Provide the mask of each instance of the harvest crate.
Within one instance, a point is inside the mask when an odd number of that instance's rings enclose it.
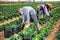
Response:
[[[0,33],[0,40],[4,40],[4,31],[3,31],[1,32]]]

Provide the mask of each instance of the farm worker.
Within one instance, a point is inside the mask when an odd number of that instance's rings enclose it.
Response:
[[[42,5],[38,5],[36,9],[37,9],[38,16],[37,14],[38,18],[39,17],[42,11],[44,14],[43,18],[44,17],[49,16],[51,15],[49,14],[51,10],[51,7],[47,4],[40,4]],[[50,11],[48,10],[50,7]]]
[[[52,4],[50,4],[46,3],[45,5],[47,9],[49,12],[50,14],[52,9]]]
[[[36,12],[32,7],[28,6],[24,6],[24,7],[18,9],[19,13],[23,14],[22,15],[22,20],[23,18],[22,24],[27,23],[28,24],[27,28],[30,24],[30,14],[33,19],[37,27],[38,25],[39,27],[39,23],[37,19]]]

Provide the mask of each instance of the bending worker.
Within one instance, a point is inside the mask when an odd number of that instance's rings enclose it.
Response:
[[[44,14],[43,13],[44,16],[42,17],[50,16],[51,11],[50,13],[51,10],[52,8],[51,9],[50,4],[40,4],[42,5],[38,5],[36,9],[37,9],[38,16],[37,14],[38,18],[39,17],[42,11]],[[49,10],[50,8],[50,11]]]
[[[51,13],[51,11],[53,8],[52,9],[52,4],[50,4],[46,3],[45,5],[49,13]]]
[[[30,14],[33,19],[36,25],[39,26],[39,22],[38,22],[35,10],[31,7],[29,6],[25,6],[23,7],[18,9],[19,13],[23,14],[22,15],[22,20],[23,18],[22,24],[27,23],[28,24],[27,28],[30,24]]]

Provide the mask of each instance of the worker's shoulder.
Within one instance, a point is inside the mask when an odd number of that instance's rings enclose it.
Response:
[[[33,8],[30,6],[25,6],[22,8]]]
[[[35,8],[28,6],[24,6],[23,9],[26,9],[31,10]]]

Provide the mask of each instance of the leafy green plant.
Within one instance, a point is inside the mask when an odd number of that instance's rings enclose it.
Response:
[[[22,40],[22,37],[20,35],[16,34],[15,34],[9,38],[11,39],[9,40]]]
[[[51,33],[47,30],[50,30],[56,22],[54,21],[57,21],[60,17],[59,14],[55,16],[54,17],[50,22],[50,23],[47,24],[46,27],[41,30],[41,33],[36,35],[32,40],[40,40],[47,35],[49,35]],[[55,17],[58,16],[59,16],[59,17]],[[53,24],[52,25],[52,23],[53,23]],[[48,34],[48,32],[49,32],[49,33]]]

